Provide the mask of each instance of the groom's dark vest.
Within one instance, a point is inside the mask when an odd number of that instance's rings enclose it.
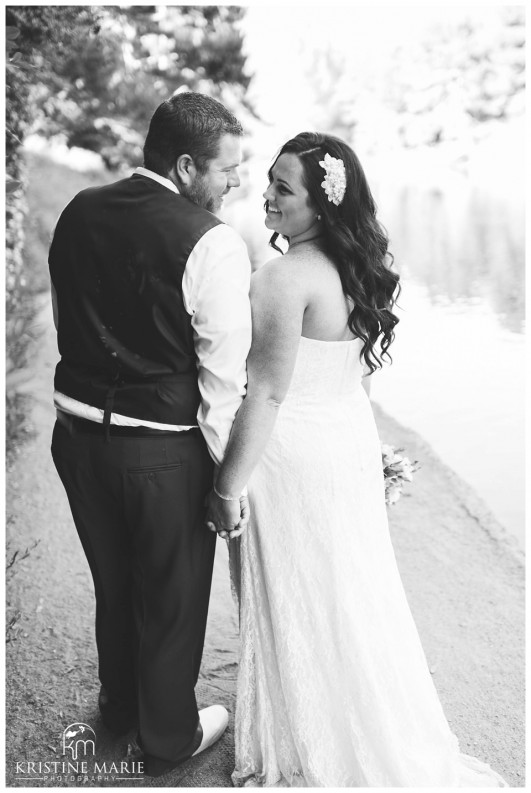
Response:
[[[57,294],[58,316],[58,343],[61,359],[55,372],[55,389],[74,399],[105,410],[104,423],[108,422],[111,411],[131,417],[174,425],[195,425],[200,400],[191,319],[183,304],[182,280],[187,261],[195,245],[206,232],[221,222],[214,215],[147,177],[136,175],[110,185],[81,191],[68,205],[58,221],[49,257],[51,279]]]

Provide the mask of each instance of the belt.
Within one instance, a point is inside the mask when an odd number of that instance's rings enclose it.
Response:
[[[134,437],[146,437],[175,436],[183,432],[198,431],[199,428],[194,427],[190,430],[184,431],[161,430],[144,426],[126,426],[110,424],[107,431],[110,436]],[[103,424],[76,416],[67,413],[57,408],[57,421],[70,431],[74,429],[80,433],[97,435],[104,437],[106,433]]]

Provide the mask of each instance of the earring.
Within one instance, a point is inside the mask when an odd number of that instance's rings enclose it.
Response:
[[[318,222],[319,221],[321,220],[321,216],[319,213],[316,217]]]

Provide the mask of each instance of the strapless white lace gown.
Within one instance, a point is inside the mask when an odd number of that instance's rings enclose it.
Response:
[[[361,384],[360,341],[324,342],[302,338],[289,392],[281,407],[273,434],[248,486],[253,518],[241,541],[230,543],[233,580],[240,591],[241,656],[238,681],[235,740],[236,766],[232,779],[236,786],[372,787],[377,786],[418,787],[505,786],[504,780],[485,764],[461,753],[442,710],[404,592],[389,535],[383,485],[380,445],[369,401]]]

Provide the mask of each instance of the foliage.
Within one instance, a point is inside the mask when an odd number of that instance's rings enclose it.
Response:
[[[13,5],[6,7],[6,140],[7,343],[9,368],[21,365],[31,334],[29,330],[33,314],[31,304],[35,281],[34,261],[25,261],[25,228],[35,221],[32,212],[28,213],[25,188],[26,176],[21,150],[25,136],[35,132],[47,137],[60,135],[67,145],[89,149],[100,154],[109,170],[141,163],[143,141],[151,115],[158,104],[180,88],[204,91],[219,97],[236,111],[244,101],[244,93],[250,78],[244,74],[244,59],[238,23],[244,13],[243,8],[226,6],[41,6]],[[47,238],[35,260],[46,262]],[[57,215],[67,199],[56,208]]]
[[[244,72],[245,59],[242,50],[243,39],[238,26],[245,13],[243,8],[226,6],[168,6],[159,8],[155,11],[136,6],[129,14],[129,18],[136,26],[136,56],[139,61],[146,62],[152,74],[162,79],[166,85],[166,93],[170,93],[184,81],[192,91],[205,79],[212,81],[211,89],[218,93],[224,84],[235,84],[247,89],[250,79]]]
[[[306,69],[306,74],[313,87],[315,99],[315,124],[317,129],[331,131],[336,135],[347,140],[352,140],[356,121],[353,113],[359,89],[355,87],[344,54],[329,46],[327,49],[318,51]]]
[[[27,213],[27,203],[24,189],[25,171],[21,148],[26,133],[45,116],[45,107],[38,104],[61,89],[52,64],[56,63],[59,74],[70,49],[75,49],[85,37],[96,31],[97,19],[91,7],[23,6],[6,7],[6,176],[7,188],[6,213],[6,296],[8,368],[22,363],[31,337],[31,323],[34,311],[28,285],[31,281],[31,275],[24,266],[24,242]]]
[[[69,52],[79,49],[84,41],[98,34],[98,19],[94,7],[70,6],[6,6],[6,34],[7,52],[6,73],[7,171],[16,176],[17,152],[30,125],[38,125],[48,110],[47,104],[53,96],[64,91],[69,79],[64,79],[65,63],[68,59]]]
[[[243,40],[238,26],[245,9],[228,6],[9,6],[6,15],[9,48],[7,117],[12,148],[16,148],[29,128],[46,135],[64,134],[68,145],[82,147],[100,153],[108,167],[117,168],[124,164],[139,164],[142,144],[150,117],[158,104],[179,89],[201,90],[223,98],[229,97],[234,105],[243,103],[245,90],[250,79],[244,72]]]
[[[306,53],[305,73],[312,87],[315,124],[317,128],[334,132],[369,152],[403,148],[433,147],[456,141],[474,141],[486,136],[499,123],[523,113],[525,80],[525,11],[523,6],[497,6],[478,14],[446,16],[441,7],[441,16],[423,28],[421,34],[383,49],[376,36],[372,46],[365,49],[362,54],[337,50],[324,39],[319,50]]]
[[[525,42],[524,15],[523,7],[502,7],[497,10],[498,24],[493,24],[488,16],[478,24],[466,19],[462,22],[433,29],[424,40],[406,54],[401,46],[396,50],[393,61],[393,77],[385,97],[401,116],[397,131],[404,146],[431,145],[477,132],[484,134],[489,123],[505,119],[523,111]]]

